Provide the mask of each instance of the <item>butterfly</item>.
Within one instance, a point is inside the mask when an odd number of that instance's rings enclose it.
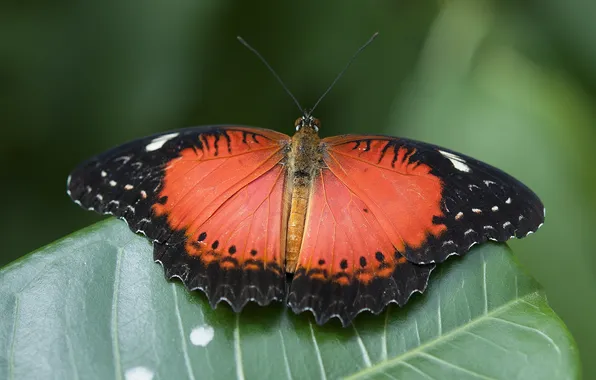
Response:
[[[414,292],[424,292],[432,269],[452,255],[464,255],[473,245],[490,240],[503,242],[511,238],[522,238],[537,230],[544,223],[544,208],[539,198],[528,187],[497,168],[451,150],[418,141],[381,135],[347,135],[319,138],[319,120],[306,113],[295,122],[296,132],[292,137],[272,130],[238,126],[207,126],[184,129],[138,139],[90,159],[74,170],[68,178],[67,191],[74,202],[85,208],[124,219],[132,231],[143,234],[153,241],[155,261],[162,263],[167,279],[180,279],[189,291],[202,289],[212,307],[225,300],[238,313],[250,300],[262,305],[283,300],[296,314],[310,309],[319,325],[335,317],[346,327],[363,310],[378,314],[390,303],[405,305]]]

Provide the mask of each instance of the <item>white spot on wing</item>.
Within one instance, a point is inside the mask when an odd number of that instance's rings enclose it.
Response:
[[[496,206],[494,206],[490,209],[493,209],[491,210],[495,212],[499,210],[499,207],[495,205]]]
[[[100,194],[96,194],[96,198],[100,201],[104,200],[103,199],[103,196]]]
[[[127,190],[132,190],[134,188],[133,185],[128,184],[124,186],[124,189]]]
[[[147,194],[143,189],[142,191],[141,189],[140,194],[143,199],[146,199],[147,198]]]
[[[106,177],[107,176],[107,172],[106,172],[102,170],[101,173],[101,177]]]
[[[127,370],[126,369],[125,375],[125,379],[128,380],[152,380],[154,376],[154,372],[145,367],[139,366],[138,367],[134,367]]]
[[[506,227],[511,226],[511,222],[507,221],[504,223],[503,224],[503,228],[508,228]]]
[[[169,133],[171,134],[166,134],[158,137],[152,140],[145,148],[146,151],[154,151],[161,148],[166,142],[178,136],[180,134],[178,133]]]
[[[464,212],[458,212],[455,217],[455,220],[458,220],[462,218],[464,214],[462,213]]]
[[[510,197],[504,202],[507,204],[511,204],[512,201]]]
[[[489,180],[485,180],[483,181],[487,187],[492,184],[497,184],[494,182]]]
[[[190,334],[190,340],[193,345],[198,346],[204,347],[208,345],[212,341],[214,337],[214,330],[212,326],[207,325],[204,325],[193,328]]]
[[[467,235],[471,233],[476,232],[472,229],[468,229],[468,230],[464,232],[464,235]]]
[[[115,187],[117,184],[117,182],[113,180],[112,179],[109,183],[110,186]]]
[[[477,214],[483,213],[482,212],[480,209],[474,208],[473,207],[472,211]]]
[[[458,156],[452,153],[439,150],[440,153],[445,157],[450,160],[454,167],[456,169],[463,172],[470,172],[471,170],[467,164],[466,164],[465,160]]]

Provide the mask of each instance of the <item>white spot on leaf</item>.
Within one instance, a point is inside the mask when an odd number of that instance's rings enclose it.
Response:
[[[128,380],[152,380],[154,376],[154,372],[145,367],[139,366],[138,367],[134,367],[127,370],[126,369],[125,375],[125,379]]]
[[[180,134],[178,133],[169,133],[171,134],[166,134],[158,137],[152,140],[145,148],[146,151],[154,151],[161,148],[166,142],[178,136]]]
[[[198,346],[204,347],[208,345],[212,341],[214,337],[214,330],[212,326],[207,325],[204,325],[193,328],[190,334],[190,340],[193,345]]]
[[[466,163],[464,159],[452,153],[439,150],[440,153],[445,157],[450,160],[454,167],[456,169],[463,172],[470,172],[471,170],[469,166]]]

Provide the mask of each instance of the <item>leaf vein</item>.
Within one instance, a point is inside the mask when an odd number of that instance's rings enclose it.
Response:
[[[357,341],[360,348],[364,363],[367,367],[371,367],[371,362],[370,357],[366,348],[362,340],[354,322],[352,322],[352,326],[354,331],[355,332]]]
[[[440,343],[454,338],[459,333],[465,331],[489,318],[493,315],[497,315],[501,312],[514,305],[523,302],[528,298],[534,298],[538,291],[527,294],[522,298],[512,300],[492,310],[488,314],[483,314],[474,319],[472,319],[466,324],[455,328],[442,336],[430,340],[409,351],[403,353],[395,357],[384,362],[378,363],[368,368],[364,369],[349,376],[345,379],[355,379],[363,377],[376,372],[380,372],[385,368],[402,362],[408,358],[413,356],[427,348]]]
[[[460,371],[482,379],[489,380],[495,380],[495,379],[475,372],[444,360],[437,357],[426,352],[418,352],[418,355],[423,356],[427,358],[437,362],[441,364]]]
[[[523,325],[512,321],[497,317],[489,316],[491,319],[503,322],[503,323],[510,324],[518,328],[525,330],[530,330],[528,331],[534,332],[541,336],[545,339],[550,343],[551,343],[560,356],[561,352],[559,348],[553,340],[547,335],[543,332],[535,328]]]
[[[312,339],[317,357],[318,362],[320,369],[321,375],[321,379],[326,380],[326,374],[322,358],[318,344],[315,337],[313,328],[312,324],[313,323],[309,321],[309,325]]]
[[[234,332],[234,348],[235,352],[236,370],[237,380],[244,380],[245,378],[243,367],[241,349],[240,344],[239,321],[239,313],[237,313],[236,318]]]
[[[281,343],[282,352],[284,360],[286,371],[286,373],[288,380],[292,380],[293,379],[290,368],[289,364],[284,340],[282,331],[280,329],[279,332]]]
[[[181,339],[181,344],[186,368],[190,379],[195,380],[194,374],[189,357],[183,325],[178,302],[178,297],[176,289],[176,283],[171,283],[174,300],[175,312],[176,316]]]
[[[112,298],[111,319],[110,331],[112,342],[112,346],[115,368],[115,379],[122,379],[122,366],[120,354],[118,326],[118,306],[120,281],[121,273],[122,257],[125,251],[121,248],[117,248],[117,254],[116,265],[114,275],[114,282]]]

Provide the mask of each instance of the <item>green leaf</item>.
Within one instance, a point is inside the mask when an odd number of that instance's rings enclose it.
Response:
[[[321,327],[313,324],[310,313],[295,316],[281,304],[261,307],[252,304],[237,316],[225,304],[212,311],[200,292],[189,293],[177,282],[165,281],[162,267],[152,262],[152,247],[145,238],[132,234],[123,222],[109,219],[31,254],[0,270],[0,348],[0,379],[183,379],[228,378],[249,379],[347,378],[416,379],[573,379],[579,377],[578,353],[574,341],[561,321],[548,306],[544,294],[535,281],[521,271],[505,245],[487,244],[477,247],[463,258],[452,258],[433,273],[426,294],[415,296],[405,309],[393,306],[379,316],[360,315],[352,327],[342,329],[336,321]]]

